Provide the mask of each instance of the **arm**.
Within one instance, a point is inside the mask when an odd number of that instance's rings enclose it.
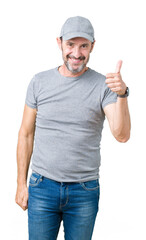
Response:
[[[126,142],[130,138],[130,134],[131,124],[129,111],[128,106],[127,98],[120,98],[118,97],[116,103],[110,104],[105,106],[104,111],[109,123],[110,128],[113,135],[115,137],[117,141],[122,142]]]
[[[27,183],[27,177],[30,161],[33,148],[35,125],[36,113],[37,113],[36,109],[33,109],[29,107],[25,104],[22,122],[18,135],[17,154],[17,189],[15,201],[19,205],[25,210],[27,207],[28,194]]]
[[[130,137],[131,124],[129,111],[128,106],[127,97],[123,98],[117,97],[117,102],[112,104],[110,104],[104,107],[104,111],[109,123],[111,131],[114,137],[120,142],[126,142]],[[111,91],[115,92],[119,95],[123,95],[124,94],[126,89],[126,85],[122,79],[120,72],[121,67],[122,65],[122,61],[119,61],[116,67],[116,72],[114,73],[110,73],[106,74],[106,82]]]

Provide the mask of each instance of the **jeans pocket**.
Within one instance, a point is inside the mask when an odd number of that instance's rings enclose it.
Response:
[[[80,184],[85,190],[90,191],[91,191],[99,189],[99,181],[97,178],[96,180],[92,180],[84,182],[80,182]]]
[[[35,173],[33,172],[30,177],[29,181],[29,185],[33,187],[38,186],[41,181],[42,183],[43,177],[43,176],[37,173]]]

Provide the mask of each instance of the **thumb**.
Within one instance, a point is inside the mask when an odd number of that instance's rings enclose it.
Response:
[[[120,73],[120,72],[122,65],[122,60],[119,60],[116,67],[115,73]]]
[[[26,198],[24,198],[22,204],[24,207],[27,207],[28,201],[28,199]]]

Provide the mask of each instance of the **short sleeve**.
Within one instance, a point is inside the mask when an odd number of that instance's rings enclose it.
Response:
[[[104,83],[104,88],[103,86],[101,100],[102,108],[104,109],[105,106],[112,103],[117,102],[117,94],[115,92],[111,91],[111,89],[106,85],[108,84]]]
[[[34,87],[35,79],[35,75],[31,80],[27,88],[26,96],[25,101],[25,102],[29,107],[33,108],[37,108],[37,101],[35,96]]]

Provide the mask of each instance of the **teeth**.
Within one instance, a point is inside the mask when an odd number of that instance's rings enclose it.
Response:
[[[71,60],[75,62],[79,62],[81,60],[79,59],[75,59],[71,58]]]

